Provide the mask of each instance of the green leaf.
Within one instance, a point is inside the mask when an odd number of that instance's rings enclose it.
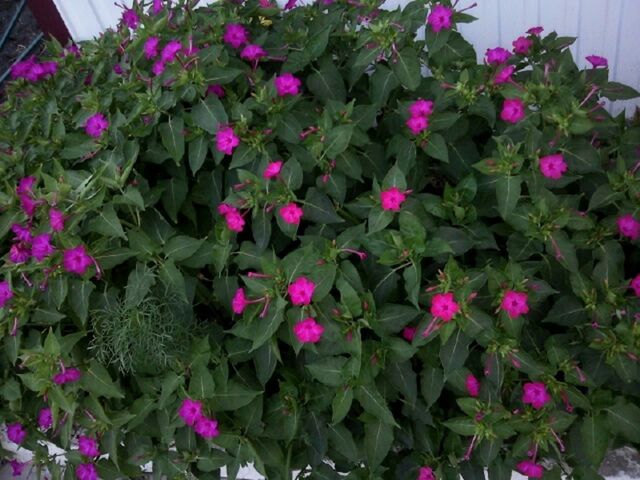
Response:
[[[286,301],[279,296],[276,301],[271,305],[265,318],[258,318],[254,331],[254,336],[251,351],[255,351],[270,339],[276,332],[284,320],[284,310],[286,306]]]
[[[224,391],[216,391],[212,399],[213,407],[213,411],[234,411],[250,403],[255,398],[263,392],[254,390],[234,380],[229,380],[227,387]]]
[[[184,155],[185,148],[184,129],[184,119],[180,116],[173,116],[175,117],[170,117],[168,123],[163,123],[158,126],[158,130],[160,134],[163,145],[174,160],[179,165]]]
[[[355,463],[359,458],[358,449],[352,435],[351,431],[342,424],[334,424],[329,426],[329,440],[334,447],[336,451],[349,460]]]
[[[226,84],[231,82],[237,78],[243,71],[235,68],[215,66],[216,67],[209,67],[206,72],[206,77],[205,84]],[[227,123],[227,120],[224,120],[223,123]]]
[[[393,71],[383,65],[378,65],[374,74],[370,78],[370,97],[371,102],[379,106],[387,105],[386,104],[390,95],[399,85],[398,79]]]
[[[311,364],[305,365],[306,368],[314,379],[323,384],[333,387],[338,387],[344,384],[344,377],[342,369],[347,360],[346,357],[325,357]]]
[[[366,412],[381,420],[381,421],[390,425],[397,425],[393,416],[386,402],[375,387],[374,385],[362,385],[357,388],[355,392],[355,396]]]
[[[107,370],[95,360],[92,359],[88,367],[85,368],[81,377],[80,382],[84,389],[98,396],[101,396],[107,398],[116,398],[123,399],[125,396],[120,389],[112,380]]]
[[[581,445],[586,459],[594,466],[599,466],[602,462],[607,451],[609,443],[609,433],[605,424],[605,420],[603,416],[587,416],[582,421],[580,428]]]
[[[176,267],[174,261],[171,259],[167,259],[160,267],[158,271],[160,278],[168,292],[176,294],[183,302],[187,303],[188,301],[186,290],[186,286],[184,277],[181,271]]]
[[[336,424],[342,421],[348,413],[351,407],[354,395],[352,387],[344,386],[338,389],[332,403],[332,424]]]
[[[632,403],[627,403],[620,397],[614,406],[605,408],[607,422],[612,432],[623,437],[629,441],[635,443],[640,443],[640,407]]]
[[[312,187],[308,189],[304,204],[304,215],[303,219],[320,224],[330,224],[341,223],[344,221],[336,212],[333,204],[327,195]]]
[[[606,83],[604,87],[601,90],[601,95],[610,100],[628,100],[640,97],[640,92],[633,88],[627,85],[622,84],[618,82],[611,81]]]
[[[447,163],[449,162],[448,148],[445,140],[440,134],[436,133],[432,133],[429,137],[427,144],[425,148],[425,153],[432,157]]]
[[[429,256],[433,256],[433,248],[438,247],[436,251],[443,253],[451,252],[456,256],[464,254],[473,248],[475,242],[461,229],[449,227],[440,227],[436,232],[434,239],[427,242],[427,249]],[[435,242],[439,240],[445,244]]]
[[[435,403],[439,398],[445,383],[444,371],[440,368],[426,365],[421,374],[421,393],[426,403],[427,407],[429,407]]]
[[[189,143],[189,165],[194,176],[200,169],[204,163],[207,154],[208,144],[207,140],[202,136],[200,136],[193,140]]]
[[[521,176],[500,176],[496,181],[496,194],[498,211],[501,217],[506,220],[513,212],[517,204],[521,194]]]
[[[100,212],[90,220],[88,225],[89,231],[95,232],[108,237],[117,237],[126,239],[126,236],[116,213],[112,205],[107,203]]]
[[[191,115],[193,120],[196,125],[210,134],[216,134],[220,124],[226,124],[229,120],[222,104],[215,95],[208,95],[205,99],[200,99],[196,105],[192,108]]]
[[[142,263],[137,263],[134,271],[133,269],[129,275],[126,288],[125,303],[126,307],[134,307],[140,303],[145,298],[151,287],[155,282],[155,277],[151,269]]]
[[[373,471],[381,464],[389,452],[393,442],[393,427],[385,422],[379,421],[375,421],[365,423],[365,431],[364,446],[366,454],[368,466]]]
[[[319,70],[315,70],[307,79],[307,86],[312,93],[320,100],[326,102],[329,100],[335,100],[344,103],[346,98],[346,90],[342,76],[331,59],[325,57]]]
[[[447,341],[441,348],[439,355],[446,375],[453,371],[463,367],[466,360],[469,354],[469,346],[472,339],[466,336],[461,329],[458,329]]]
[[[165,188],[161,198],[163,207],[169,215],[170,218],[175,222],[177,222],[177,216],[179,211],[187,196],[187,183],[185,179],[173,176],[171,179],[158,182]]]
[[[178,235],[170,239],[165,246],[164,249],[165,256],[177,262],[184,260],[192,256],[200,247],[204,241],[204,239],[197,239],[183,235]]]
[[[384,336],[400,332],[403,328],[420,315],[421,311],[409,305],[395,304],[386,304],[378,309],[376,316],[372,320],[372,328],[377,335]]]
[[[327,133],[324,144],[326,156],[330,159],[335,159],[335,157],[347,149],[353,133],[353,125],[342,125],[333,128]]]
[[[268,246],[272,231],[271,227],[272,213],[268,212],[266,208],[261,208],[253,218],[252,221],[252,234],[257,247],[261,250],[264,250]]]
[[[86,323],[89,307],[89,299],[91,294],[95,288],[95,285],[90,281],[76,280],[74,279],[69,281],[69,303],[73,312],[77,315],[83,325]]]
[[[453,419],[443,422],[443,425],[451,430],[456,433],[463,436],[473,436],[476,430],[476,426],[474,420],[468,417],[458,417]]]
[[[397,53],[395,63],[392,63],[392,69],[400,83],[409,90],[415,90],[420,85],[421,79],[420,64],[416,50],[410,47],[406,47]]]
[[[203,400],[208,399],[213,397],[215,393],[215,386],[213,378],[207,366],[200,365],[193,369],[189,384],[189,395],[194,398]]]
[[[63,147],[59,154],[60,158],[66,160],[72,160],[81,158],[92,153],[100,148],[94,139],[82,134],[69,134],[66,135]]]

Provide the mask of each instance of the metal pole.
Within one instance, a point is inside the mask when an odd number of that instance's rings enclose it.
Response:
[[[5,31],[0,39],[0,50],[1,50],[13,29],[15,25],[27,2],[27,0],[22,0],[18,6]]]
[[[9,68],[4,72],[0,78],[0,86],[4,82],[10,73],[12,67],[21,61],[32,52],[40,41],[41,41],[44,35],[40,32],[28,47],[24,50],[23,50],[19,56]]]

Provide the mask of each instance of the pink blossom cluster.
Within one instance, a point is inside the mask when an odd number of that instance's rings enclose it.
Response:
[[[526,292],[520,292],[512,290],[508,290],[504,293],[500,308],[512,319],[516,318],[529,312],[528,300],[528,296]]]
[[[217,209],[218,213],[224,217],[226,222],[227,228],[233,232],[240,233],[244,229],[245,221],[242,215],[238,209],[230,205],[225,203],[221,203]]]
[[[293,328],[294,333],[299,342],[304,343],[315,343],[319,342],[324,332],[324,327],[318,323],[313,317],[308,317],[296,323]]]
[[[314,292],[316,288],[316,284],[311,280],[303,276],[299,277],[289,285],[287,291],[291,301],[294,306],[305,306],[311,303]]]
[[[621,236],[626,237],[633,241],[637,240],[640,236],[640,222],[631,214],[625,214],[617,219],[617,224],[618,230]]]
[[[425,100],[420,98],[411,104],[408,109],[410,116],[405,123],[413,135],[418,135],[427,129],[429,125],[429,116],[433,113],[434,109],[433,101]]]
[[[229,126],[222,126],[216,133],[216,149],[220,152],[226,155],[232,155],[234,150],[240,143],[240,139],[235,133],[233,127]]]
[[[160,50],[160,38],[156,36],[151,36],[146,39],[143,48],[145,58],[149,60],[155,60],[151,70],[155,76],[160,76],[165,70],[167,65],[175,62],[178,58],[178,53],[188,57],[195,54],[200,50],[190,41],[186,47],[178,40],[173,39],[167,42],[164,47]]]
[[[74,383],[80,380],[82,373],[79,369],[75,368],[65,368],[63,367],[60,372],[56,373],[52,378],[53,382],[58,385],[63,385],[69,383]]]
[[[568,167],[564,159],[564,156],[560,153],[544,156],[539,159],[539,169],[543,176],[549,179],[556,180],[560,179],[568,169]]]
[[[416,480],[436,480],[436,476],[433,470],[428,466],[421,466],[418,471],[418,475]]]
[[[452,18],[454,12],[452,8],[441,4],[435,4],[427,17],[427,26],[428,24],[435,33],[439,32],[442,30],[447,30],[451,28],[452,24]]]
[[[455,315],[457,315],[460,311],[460,306],[456,301],[453,292],[448,292],[435,294],[432,299],[430,311],[431,314],[434,318],[439,319],[446,323],[451,321]]]
[[[284,163],[280,160],[274,161],[269,163],[263,172],[263,178],[268,180],[273,179],[279,177]]]
[[[284,222],[290,225],[298,225],[304,213],[303,209],[293,202],[291,202],[279,208],[278,213],[279,215]]]
[[[178,414],[186,424],[194,430],[201,437],[208,440],[219,436],[218,421],[206,416],[203,412],[203,405],[201,401],[185,398],[178,410]]]
[[[86,134],[94,138],[98,138],[101,137],[102,133],[109,128],[109,122],[107,118],[103,114],[98,112],[88,117],[85,123],[85,130]]]
[[[400,211],[401,205],[406,199],[407,195],[407,191],[402,191],[397,187],[393,186],[380,192],[380,201],[382,209],[388,211],[396,212]]]
[[[58,65],[55,61],[38,62],[34,56],[15,64],[11,68],[11,79],[24,79],[30,82],[35,83],[52,76],[57,73]]]
[[[296,77],[292,74],[287,72],[275,77],[274,83],[278,96],[282,97],[289,96],[294,96],[300,94],[300,88],[302,83],[301,80]]]
[[[139,25],[140,19],[137,13],[134,9],[130,8],[125,8],[122,14],[121,20],[124,25],[133,30],[137,29]]]
[[[98,480],[99,478],[96,466],[92,463],[82,463],[77,466],[75,470],[76,478],[79,480]]]
[[[520,122],[525,116],[525,112],[526,108],[524,103],[521,99],[517,98],[509,98],[504,100],[500,116],[502,120],[508,123],[515,124]]]
[[[523,385],[522,403],[530,405],[536,410],[539,410],[543,408],[553,400],[547,389],[545,384],[541,382],[528,382]]]
[[[525,460],[520,462],[516,466],[517,470],[523,475],[529,478],[534,478],[538,479],[543,477],[544,471],[543,467],[532,460]]]

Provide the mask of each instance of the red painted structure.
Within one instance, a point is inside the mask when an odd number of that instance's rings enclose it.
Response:
[[[66,45],[71,37],[67,28],[53,0],[28,0],[28,4],[31,11],[36,19],[45,38],[53,37],[57,39],[61,44]]]

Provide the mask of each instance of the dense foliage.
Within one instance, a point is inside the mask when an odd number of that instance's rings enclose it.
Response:
[[[597,469],[608,447],[640,442],[640,254],[639,126],[605,111],[601,101],[631,98],[638,92],[609,80],[606,58],[590,56],[593,68],[579,71],[568,48],[573,39],[531,28],[508,49],[489,49],[482,64],[455,27],[474,18],[446,2],[415,1],[398,11],[381,10],[378,0],[326,0],[298,8],[293,0],[282,10],[268,0],[220,3],[196,8],[194,0],[179,0],[170,7],[157,0],[125,11],[118,29],[78,46],[49,45],[47,59],[29,59],[14,67],[0,121],[2,265],[0,275],[0,414],[10,440],[36,452],[32,466],[12,460],[14,470],[47,466],[54,478],[135,478],[149,461],[157,477],[215,479],[224,465],[231,479],[249,461],[270,480],[283,480],[300,469],[315,479],[386,479],[481,478],[486,466],[491,480],[509,479],[514,468],[533,478],[598,478]],[[42,440],[68,450],[67,468],[57,466]]]

